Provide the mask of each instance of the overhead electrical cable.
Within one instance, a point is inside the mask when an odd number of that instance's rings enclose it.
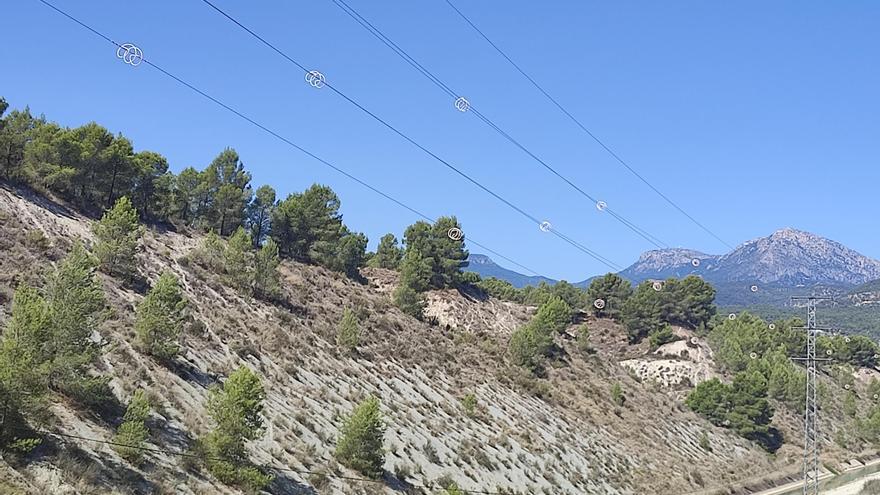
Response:
[[[453,99],[461,98],[461,94],[453,90],[441,79],[425,67],[368,20],[362,16],[344,0],[330,0],[338,7],[405,61]],[[481,112],[469,101],[466,110],[471,112],[496,132],[573,189],[591,201],[593,205],[598,205],[602,202],[569,179],[529,149]],[[622,224],[658,248],[669,247],[667,244],[638,226],[606,205],[600,210],[606,212]],[[231,20],[240,25],[239,23],[224,13]],[[208,0],[201,1],[211,4]]]
[[[344,176],[431,223],[435,223],[436,220],[399,200],[387,193],[348,172],[302,147],[255,120],[168,71],[144,57],[143,62],[176,82],[210,101],[275,138]],[[40,2],[97,36],[120,49],[124,46],[46,0],[37,0]],[[496,251],[468,236],[466,241],[504,260],[537,276],[543,276],[538,272]],[[618,270],[618,266],[594,253],[596,259],[613,269]],[[585,249],[567,241],[582,251]]]
[[[494,42],[450,0],[444,0],[468,25],[527,80],[577,126],[615,160],[654,192],[698,227],[730,249],[735,248],[698,220],[649,181],[588,128],[567,109],[539,83]]]
[[[321,80],[321,86],[326,87],[351,104],[444,166],[515,211],[530,220],[537,226],[546,223],[513,202],[507,199],[472,177],[445,159],[441,157],[358,102],[327,81]],[[209,0],[200,0],[204,3],[263,44],[303,71],[307,75],[314,72],[249,28]],[[573,246],[609,267],[615,270],[622,269],[619,265],[581,244],[571,242],[571,236],[560,235],[556,228],[550,228],[545,231],[553,233]]]

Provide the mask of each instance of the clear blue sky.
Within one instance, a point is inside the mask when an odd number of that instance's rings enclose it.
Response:
[[[868,1],[836,2],[602,2],[495,0],[457,0],[459,7],[599,136],[646,177],[733,245],[787,226],[817,232],[874,257],[880,257],[878,182],[880,178],[880,71],[878,67],[880,3]],[[456,214],[467,234],[547,276],[577,280],[606,271],[605,267],[524,219],[446,169],[328,91],[311,89],[296,69],[197,0],[134,2],[56,0],[58,5],[120,42],[131,41],[144,49],[147,58],[250,115],[294,141],[430,215]],[[137,148],[163,152],[176,172],[187,166],[204,167],[226,145],[238,149],[256,184],[271,183],[282,197],[316,182],[328,184],[340,194],[345,223],[370,237],[372,247],[386,231],[398,234],[417,217],[304,156],[143,65],[134,69],[116,59],[114,48],[34,0],[18,0],[4,5],[0,45],[0,93],[15,107],[26,106],[70,127],[93,120],[131,138]],[[618,224],[469,114],[457,113],[449,99],[329,1],[215,2],[307,66],[322,71],[332,83],[440,155],[599,253],[626,267],[651,245]],[[442,0],[350,0],[351,5],[493,120],[583,188],[669,244],[719,254],[727,249],[676,212],[590,141],[467,27]]]

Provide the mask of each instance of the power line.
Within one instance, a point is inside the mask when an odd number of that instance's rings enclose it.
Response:
[[[541,93],[613,158],[663,199],[701,229],[732,250],[734,247],[696,219],[665,194],[656,187],[630,165],[584,125],[555,98],[494,42],[459,9],[449,0],[445,0],[448,5],[496,51],[506,60]]]
[[[322,86],[326,86],[339,96],[432,158],[507,206],[537,225],[542,225],[544,222],[486,186],[427,148],[356,101],[328,82],[322,80]],[[266,46],[274,51],[308,75],[313,73],[302,64],[246,26],[208,0],[201,0],[207,5]],[[544,230],[553,233],[573,246],[614,270],[621,270],[620,266],[592,250],[578,243],[571,243],[570,237],[563,235],[554,228]]]
[[[361,15],[343,0],[330,0],[337,6],[404,60],[452,98],[458,98],[461,94],[454,91],[437,76],[421,64],[368,20]],[[468,111],[472,111],[479,119],[554,175],[588,199],[594,204],[599,205],[599,200],[584,190],[526,147],[468,102]],[[658,248],[668,247],[668,245],[606,206],[602,209],[625,226]],[[201,0],[207,3],[209,0]]]
[[[171,73],[147,59],[142,61],[175,81],[209,100],[279,140],[357,183],[367,188],[392,202],[434,224],[436,220],[364,181],[300,146],[267,127]],[[89,31],[117,47],[123,48],[119,43],[45,0],[37,0]],[[540,273],[468,237],[469,242],[504,260],[537,276],[542,276]]]
[[[384,480],[341,475],[325,472],[295,469],[291,467],[268,464],[258,464],[248,465],[222,458],[202,455],[188,452],[179,452],[166,449],[124,443],[93,438],[80,435],[60,433],[37,428],[29,430],[18,428],[19,433],[28,433],[32,431],[40,434],[85,441],[153,453],[170,455],[178,457],[192,458],[204,461],[220,461],[242,467],[248,467],[255,466],[269,471],[288,472],[303,475],[323,476],[327,478],[349,481],[354,481],[384,484]],[[469,490],[459,489],[464,493],[484,495],[502,495],[502,492],[477,490]],[[404,480],[400,480],[413,488],[430,489],[444,489],[448,487],[436,485],[428,485],[410,484]]]

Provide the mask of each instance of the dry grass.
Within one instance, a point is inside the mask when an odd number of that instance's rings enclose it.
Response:
[[[137,387],[144,387],[158,409],[151,444],[183,453],[210,425],[205,409],[208,387],[243,363],[262,374],[267,391],[266,435],[251,445],[252,460],[320,474],[292,476],[286,487],[313,485],[320,493],[391,493],[390,489],[372,483],[356,484],[333,478],[331,473],[354,475],[338,466],[331,456],[342,420],[358,401],[371,394],[381,398],[388,425],[386,470],[415,485],[449,478],[465,489],[512,489],[525,493],[658,494],[680,493],[732,483],[753,474],[771,472],[788,462],[784,454],[774,460],[740,438],[706,423],[682,407],[680,394],[636,378],[618,362],[643,356],[648,348],[628,346],[623,329],[609,321],[590,321],[591,343],[597,354],[583,355],[569,338],[560,340],[564,352],[540,380],[505,365],[504,356],[510,331],[527,320],[535,309],[493,300],[481,301],[453,290],[430,293],[428,313],[440,323],[432,326],[403,315],[389,302],[397,274],[386,270],[366,269],[367,285],[318,267],[286,262],[281,266],[284,305],[277,306],[239,295],[191,259],[198,240],[179,233],[149,231],[139,260],[144,277],[154,281],[164,269],[175,272],[192,304],[194,324],[186,334],[182,355],[171,369],[147,358],[132,347],[133,309],[142,296],[108,277],[103,280],[115,317],[101,331],[112,346],[100,365],[114,378],[110,384],[121,401]],[[39,282],[41,269],[60,257],[73,238],[89,239],[88,220],[71,213],[62,214],[0,188],[0,301],[7,312],[12,289],[22,281]],[[123,465],[159,491],[174,487],[175,493],[238,493],[207,477],[196,476],[174,456],[151,454],[146,469],[131,468],[110,451],[85,443],[77,446],[98,462],[90,484],[124,492],[125,486],[110,466]],[[113,429],[97,419],[59,403],[55,408],[61,430],[106,439]],[[355,356],[337,351],[334,330],[346,307],[361,314],[361,343]],[[47,492],[81,484],[72,474],[54,475],[32,464],[20,471]],[[610,385],[619,382],[627,398],[621,407],[610,399]],[[478,414],[467,414],[460,399],[471,392],[476,400]],[[703,434],[708,434],[712,452],[699,447]]]

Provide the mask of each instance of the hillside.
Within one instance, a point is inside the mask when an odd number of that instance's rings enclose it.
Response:
[[[716,288],[716,301],[722,307],[732,311],[747,309],[766,317],[800,316],[800,310],[791,306],[791,296],[816,295],[835,297],[830,326],[849,332],[880,336],[880,292],[877,278],[880,274],[880,261],[869,258],[837,242],[800,230],[784,228],[764,237],[745,242],[728,254],[712,255],[689,249],[676,248],[647,251],[634,263],[618,273],[634,284],[647,280],[660,280],[696,275],[711,283]],[[471,255],[480,262],[468,268],[486,277],[494,277],[511,282],[514,286],[537,285],[537,280],[499,266],[485,255]],[[593,278],[573,284],[578,287],[588,287]],[[558,281],[545,280],[552,285]]]
[[[511,331],[528,320],[534,308],[451,290],[431,292],[426,313],[438,321],[434,326],[403,315],[389,300],[398,274],[384,269],[364,269],[368,283],[358,283],[325,268],[284,261],[282,305],[272,305],[240,295],[190,260],[199,237],[152,227],[145,235],[138,260],[145,278],[154,282],[161,271],[171,270],[181,281],[197,322],[186,335],[180,357],[170,366],[161,365],[133,347],[133,309],[143,294],[101,275],[113,315],[99,331],[106,350],[96,371],[109,374],[115,398],[123,403],[135,388],[144,388],[157,408],[150,421],[148,462],[138,468],[127,463],[107,445],[92,440],[111,440],[120,412],[96,415],[59,398],[52,401],[49,431],[67,436],[45,435],[45,443],[25,458],[9,457],[4,482],[26,493],[237,493],[179,455],[210,427],[205,408],[208,389],[242,364],[260,373],[266,385],[266,435],[249,445],[251,459],[275,472],[269,493],[389,493],[407,487],[436,487],[452,479],[465,490],[514,490],[518,493],[680,494],[750,483],[766,487],[767,480],[798,471],[798,415],[779,411],[776,422],[790,442],[772,456],[746,440],[693,414],[681,402],[690,385],[719,373],[713,367],[710,348],[696,335],[649,353],[646,345],[628,346],[624,329],[609,320],[589,320],[596,354],[583,355],[570,339],[559,341],[566,353],[539,379],[505,365],[506,342]],[[8,318],[12,291],[20,282],[38,283],[76,239],[91,240],[91,221],[65,206],[27,192],[1,188],[0,199],[0,325]],[[385,476],[379,481],[352,481],[360,475],[339,465],[332,455],[343,417],[367,394],[379,396],[387,422]],[[356,356],[340,353],[335,344],[335,328],[344,308],[357,308],[366,330]],[[830,443],[837,426],[828,426],[828,461],[854,455]],[[477,398],[476,414],[466,415],[460,400],[470,392]],[[620,386],[626,400],[614,400],[610,391],[614,383]]]

